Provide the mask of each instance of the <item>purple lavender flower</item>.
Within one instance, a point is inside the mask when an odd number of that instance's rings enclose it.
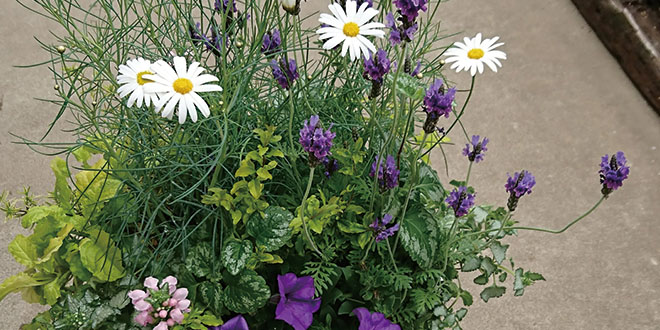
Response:
[[[394,235],[395,232],[400,228],[398,223],[388,228],[386,226],[390,223],[393,218],[390,214],[385,214],[381,221],[377,217],[370,226],[375,232],[376,238],[376,242],[379,242],[389,237]]]
[[[231,1],[231,9],[228,14],[234,13],[238,11],[236,5],[236,0],[220,0],[216,0],[214,6],[215,10],[218,12],[224,12],[229,6],[229,2]]]
[[[319,124],[319,115],[312,115],[309,120],[305,120],[303,127],[299,133],[299,141],[305,151],[309,153],[309,165],[313,167],[323,162],[330,153],[330,150],[333,144],[333,140],[336,135],[335,133],[331,132],[332,124],[325,132]]]
[[[281,42],[280,31],[276,29],[268,32],[264,35],[262,42],[261,52],[268,56],[269,56],[279,51],[281,46]]]
[[[275,79],[278,83],[283,89],[290,89],[292,84],[299,76],[296,63],[294,59],[290,59],[287,64],[284,58],[281,58],[279,62],[273,59],[271,63],[272,72]]]
[[[193,25],[189,25],[189,33],[190,37],[195,45],[198,45],[206,40],[208,38],[203,34],[201,32],[201,23],[197,22],[193,27]]]
[[[450,194],[445,201],[446,201],[451,208],[455,211],[455,217],[461,217],[466,215],[469,213],[469,209],[474,205],[475,194],[471,194],[467,192],[467,188],[464,186],[462,186],[457,189],[454,189]]]
[[[389,38],[390,42],[392,45],[396,45],[400,44],[402,40],[401,37],[401,33],[398,28],[396,22],[396,21],[392,13],[391,12],[386,15],[386,28],[390,28],[390,34]]]
[[[332,159],[328,157],[326,157],[323,161],[323,165],[325,166],[325,170],[324,173],[327,178],[330,178],[339,168],[339,164],[336,159]]]
[[[477,163],[483,160],[484,152],[488,150],[486,146],[489,141],[489,138],[484,137],[483,141],[479,142],[480,136],[478,135],[473,135],[471,139],[471,144],[467,144],[463,150],[463,155],[468,157],[470,162],[476,161]]]
[[[246,321],[241,314],[240,314],[225,322],[223,325],[219,326],[213,326],[207,327],[207,330],[249,330],[249,328]]]
[[[321,298],[313,299],[315,290],[314,285],[314,279],[310,276],[306,276],[298,278],[294,273],[288,273],[284,275],[278,275],[278,283],[280,299],[275,311],[276,319],[284,321],[290,325],[296,330],[305,330],[313,323],[313,313],[319,310],[321,302]]]
[[[397,167],[393,156],[388,155],[384,165],[378,156],[377,156],[371,167],[370,176],[374,178],[374,176],[378,167],[378,179],[381,191],[392,189],[398,186],[398,182],[400,171]]]
[[[525,194],[531,194],[533,186],[535,185],[535,177],[529,172],[525,170],[520,171],[522,172],[515,172],[514,176],[512,177],[507,174],[508,177],[507,182],[505,185],[506,190],[510,195],[507,205],[510,211],[512,212],[516,209],[518,200]]]
[[[207,49],[212,52],[217,56],[221,56],[223,47],[227,45],[228,39],[222,35],[218,28],[214,26],[211,29],[212,35],[210,39],[206,35],[202,34],[203,39]]]
[[[452,103],[454,100],[456,91],[455,88],[450,88],[448,92],[444,93],[443,79],[436,79],[432,85],[427,90],[424,99],[424,111],[437,117],[443,116],[448,117],[452,109]]]
[[[622,151],[619,151],[610,158],[607,154],[602,157],[599,173],[600,177],[600,182],[603,186],[601,191],[605,196],[622,186],[624,180],[628,178],[630,168],[626,165],[627,161]]]
[[[419,11],[427,11],[427,0],[393,0],[394,4],[396,5],[399,10],[400,14],[409,22],[414,22],[419,14]]]
[[[383,78],[390,70],[390,61],[387,57],[386,50],[380,49],[374,54],[372,53],[369,59],[364,60],[364,70],[365,74],[370,80],[375,81],[381,83],[383,82]]]
[[[357,317],[360,323],[358,330],[399,330],[401,329],[399,325],[393,323],[389,320],[385,318],[384,314],[376,312],[370,313],[365,307],[361,307],[353,310],[353,314]]]
[[[418,61],[415,68],[410,74],[410,75],[414,77],[418,75],[420,73],[421,69],[421,61]]]

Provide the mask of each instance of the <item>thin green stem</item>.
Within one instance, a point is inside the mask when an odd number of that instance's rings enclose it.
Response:
[[[389,242],[389,239],[385,239],[390,257],[394,267],[395,271],[398,272],[398,270],[394,256],[394,255]]]
[[[465,186],[468,187],[469,185],[468,186],[470,176],[473,163],[473,161],[470,161],[465,182]]]

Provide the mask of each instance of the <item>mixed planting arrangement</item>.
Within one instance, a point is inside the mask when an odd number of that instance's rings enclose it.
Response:
[[[476,294],[486,302],[511,290],[516,297],[544,276],[514,264],[502,239],[524,229],[560,233],[585,217],[623,183],[630,173],[623,152],[604,156],[600,165],[601,198],[591,209],[559,231],[521,226],[513,219],[522,197],[531,193],[537,181],[529,170],[519,170],[502,179],[503,207],[478,200],[478,187],[470,186],[470,172],[487,159],[489,138],[469,134],[461,121],[477,79],[486,66],[495,73],[506,58],[497,37],[483,38],[481,34],[451,44],[434,21],[441,3],[424,0],[338,0],[319,13],[303,14],[311,4],[297,0],[235,1],[96,0],[89,8],[74,0],[35,0],[40,14],[62,25],[56,43],[41,43],[53,57],[48,63],[54,75],[59,110],[48,131],[59,121],[67,120],[75,140],[67,143],[22,142],[51,155],[55,186],[49,197],[34,197],[28,190],[16,201],[3,194],[2,210],[33,234],[15,236],[8,249],[26,269],[0,284],[0,299],[16,291],[27,301],[51,306],[22,329],[459,329]],[[464,154],[468,177],[450,180],[430,167],[430,151]],[[452,86],[443,75],[444,66],[473,76],[469,89]],[[468,272],[483,289],[470,293],[463,285]],[[454,97],[467,94],[461,105]]]

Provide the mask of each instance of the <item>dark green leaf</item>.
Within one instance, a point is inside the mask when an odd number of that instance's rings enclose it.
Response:
[[[473,302],[473,296],[467,291],[461,291],[460,296],[464,305],[467,306],[471,306]]]
[[[514,285],[514,295],[517,296],[521,296],[523,295],[525,286],[522,280],[523,270],[522,268],[518,268],[515,272]]]
[[[430,267],[434,257],[437,244],[431,237],[427,229],[426,218],[432,216],[423,209],[410,209],[401,224],[399,233],[402,245],[412,259],[418,263],[422,268],[426,268]]]
[[[246,264],[248,260],[252,254],[252,244],[249,240],[237,241],[234,240],[227,243],[223,251],[222,257],[224,266],[232,275],[236,275],[244,269]]]
[[[294,216],[290,212],[280,207],[274,206],[270,206],[264,210],[263,218],[257,211],[251,216],[246,226],[248,234],[254,238],[256,246],[263,246],[267,252],[274,251],[280,248],[290,240],[291,236],[291,231],[289,225]]]
[[[504,260],[506,256],[506,252],[509,246],[510,245],[502,245],[500,242],[496,241],[491,245],[491,250],[495,259],[499,265],[500,264],[504,261]]]
[[[474,279],[474,283],[481,285],[483,285],[487,284],[489,280],[489,276],[487,274],[483,274],[479,276],[478,276]]]
[[[252,270],[244,269],[238,276],[234,276],[226,279],[228,284],[223,293],[223,300],[226,307],[230,310],[237,313],[253,313],[266,304],[270,296],[270,290],[266,283],[265,279]]]
[[[478,269],[481,265],[481,261],[479,257],[473,256],[468,258],[465,262],[462,267],[462,271],[467,272],[473,271]]]
[[[354,303],[353,303],[349,301],[344,301],[340,306],[337,313],[339,314],[337,315],[346,315],[351,313],[355,307]]]
[[[200,243],[192,248],[188,253],[185,260],[185,265],[186,269],[198,277],[205,277],[209,275],[212,271],[211,267],[214,256],[210,244],[206,243]]]
[[[489,299],[492,298],[500,297],[505,293],[506,289],[505,287],[491,286],[486,288],[482,291],[480,295],[484,302],[488,302]]]
[[[481,269],[482,269],[487,273],[485,274],[490,275],[495,271],[496,267],[496,266],[491,258],[486,257],[482,259],[481,265]]]
[[[222,286],[218,283],[214,283],[207,281],[200,283],[199,289],[198,289],[204,303],[210,308],[213,313],[217,315],[221,315],[223,306],[222,295]]]

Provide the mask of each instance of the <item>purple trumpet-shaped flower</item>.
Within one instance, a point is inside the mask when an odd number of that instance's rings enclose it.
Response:
[[[507,182],[505,185],[506,190],[510,195],[507,205],[509,210],[512,212],[516,209],[518,201],[523,195],[527,194],[531,194],[533,186],[535,185],[535,177],[529,172],[525,170],[520,171],[522,172],[515,172],[514,176],[512,177],[507,174],[508,177]]]
[[[626,165],[627,161],[623,152],[619,151],[610,158],[607,154],[602,157],[599,173],[600,177],[600,182],[603,186],[601,191],[605,196],[622,186],[624,180],[628,178],[630,168]]]
[[[360,323],[358,330],[399,330],[401,329],[399,325],[393,323],[389,320],[385,318],[384,314],[376,312],[370,313],[365,307],[361,307],[353,310],[353,314],[357,317]]]
[[[461,217],[466,215],[469,213],[469,209],[474,205],[475,194],[471,194],[467,192],[467,188],[464,186],[462,186],[457,189],[454,189],[445,200],[448,204],[454,211],[456,217]]]
[[[454,101],[456,90],[455,88],[451,88],[445,93],[442,79],[436,79],[432,85],[427,89],[423,108],[428,115],[423,127],[424,131],[429,134],[435,131],[438,119],[442,116],[448,117],[452,109],[452,102]]]
[[[151,277],[147,277],[144,282],[145,290],[133,290],[128,293],[135,310],[138,312],[133,321],[143,327],[152,324],[157,323],[154,329],[165,330],[183,322],[184,314],[190,311],[190,300],[186,299],[189,291],[185,288],[177,288],[177,279],[172,276],[168,276],[159,283],[158,279]]]
[[[399,183],[399,177],[400,171],[397,167],[394,157],[390,155],[388,155],[384,164],[381,162],[380,157],[376,157],[376,160],[372,164],[370,175],[373,178],[378,168],[378,178],[380,190],[383,191],[397,187]]]
[[[219,326],[213,326],[207,327],[207,330],[249,330],[249,328],[246,321],[241,314],[240,314],[225,322],[223,325]]]
[[[414,22],[419,14],[420,11],[427,11],[427,4],[428,0],[393,0],[394,3],[398,9],[399,13],[409,22]]]
[[[268,32],[263,36],[261,52],[267,56],[269,56],[281,50],[281,40],[280,31],[276,29]]]
[[[309,153],[309,164],[313,167],[318,165],[325,160],[330,153],[330,150],[333,144],[333,140],[336,134],[332,132],[331,133],[332,123],[328,129],[324,131],[319,122],[319,115],[312,115],[309,120],[305,120],[303,127],[299,133],[299,141],[305,151]]]
[[[272,73],[275,79],[278,83],[283,89],[290,89],[293,83],[299,76],[296,63],[294,59],[290,59],[287,64],[286,59],[281,58],[279,62],[273,59],[271,62]]]
[[[389,237],[394,235],[396,231],[400,228],[398,223],[388,228],[387,229],[387,225],[392,221],[393,217],[389,214],[385,214],[381,220],[377,218],[370,226],[375,232],[376,238],[376,242],[379,242]]]
[[[280,299],[276,309],[276,319],[284,321],[290,325],[296,330],[305,330],[313,323],[313,313],[320,309],[321,299],[319,298],[314,299],[314,279],[310,276],[298,277],[293,273],[288,273],[284,275],[278,275],[278,284]]]
[[[483,160],[484,152],[488,150],[486,146],[489,141],[489,139],[484,136],[483,141],[479,141],[480,137],[479,135],[473,135],[471,139],[471,144],[467,144],[463,150],[463,155],[468,157],[470,162],[476,161],[477,163]]]

